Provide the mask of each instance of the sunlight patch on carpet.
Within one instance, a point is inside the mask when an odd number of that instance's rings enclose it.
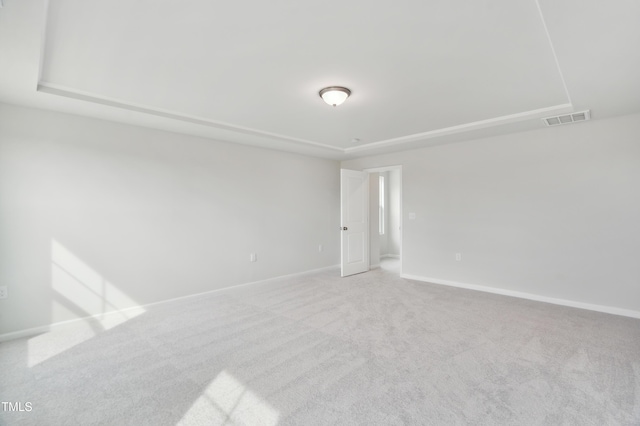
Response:
[[[266,426],[275,426],[278,422],[280,412],[229,373],[223,370],[208,386],[202,394],[194,403],[180,421],[179,425],[258,424]]]

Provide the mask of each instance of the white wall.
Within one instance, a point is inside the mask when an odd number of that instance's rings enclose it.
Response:
[[[484,286],[586,303],[640,311],[640,134],[640,114],[599,120],[588,122],[397,153],[344,161],[341,167],[357,169],[403,164],[403,274]],[[462,252],[462,262],[456,262],[454,255]],[[416,220],[407,220],[410,212],[416,212]]]
[[[0,301],[0,334],[4,333],[267,278],[338,264],[339,260],[339,162],[226,143],[80,117],[0,104],[0,285],[9,285],[9,299]],[[257,252],[258,262],[249,263],[249,253]],[[318,252],[318,244],[323,244],[324,252]]]

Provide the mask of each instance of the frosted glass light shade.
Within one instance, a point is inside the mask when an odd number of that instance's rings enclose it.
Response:
[[[335,107],[336,106],[341,104],[348,98],[351,93],[349,89],[342,87],[335,86],[333,87],[328,87],[321,90],[319,94],[326,103]]]

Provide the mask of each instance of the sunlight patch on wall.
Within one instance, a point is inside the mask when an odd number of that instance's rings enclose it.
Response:
[[[145,312],[138,304],[56,240],[52,240],[51,250],[52,270],[52,318],[54,322],[50,332],[31,338],[28,343],[29,353],[28,365],[32,367],[89,339],[101,332],[117,326]],[[60,323],[54,323],[58,319],[67,319]]]
[[[232,375],[223,370],[209,385],[203,393],[194,403],[177,425],[202,424],[216,425],[229,424],[257,424],[267,426],[277,425],[280,412],[273,407],[245,386]]]
[[[113,313],[125,320],[129,319],[132,315],[125,310],[139,304],[129,297],[69,250],[55,240],[52,240],[52,287],[54,291],[54,298],[59,306],[63,307],[77,317],[98,316],[109,313]]]

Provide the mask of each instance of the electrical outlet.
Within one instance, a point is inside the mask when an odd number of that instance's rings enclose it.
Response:
[[[318,249],[319,252],[322,252],[323,250],[323,245],[321,244],[319,244]]]
[[[456,256],[455,254],[456,261],[461,261],[462,256],[461,253],[456,253]]]
[[[250,262],[256,262],[257,260],[257,254],[255,253],[250,253]]]
[[[7,299],[8,297],[8,291],[7,286],[0,286],[0,299]]]

